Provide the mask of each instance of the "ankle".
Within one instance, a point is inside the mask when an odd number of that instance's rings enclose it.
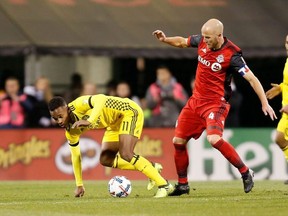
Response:
[[[178,183],[182,185],[188,184],[188,178],[186,177],[180,177],[182,178],[178,178]]]
[[[177,184],[183,186],[181,185],[186,186],[188,185],[188,182],[184,183],[177,182],[179,183]]]

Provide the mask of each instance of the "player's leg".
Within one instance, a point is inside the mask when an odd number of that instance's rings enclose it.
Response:
[[[284,113],[283,112],[282,117],[279,122],[277,128],[275,139],[276,144],[278,145],[283,152],[286,160],[288,164],[288,131],[287,133],[288,115]],[[287,180],[283,183],[288,184],[288,180]]]
[[[104,166],[116,168],[124,170],[137,170],[136,167],[129,162],[121,157],[119,151],[119,131],[114,131],[110,129],[107,129],[104,134],[101,147],[102,147],[100,158],[100,163]],[[154,163],[150,162],[157,170],[160,174],[162,168],[161,164],[157,163]],[[155,183],[155,181],[149,181],[147,188],[150,190],[154,187]],[[134,150],[134,146],[132,151],[133,152]]]
[[[253,178],[254,173],[244,163],[238,154],[233,146],[228,142],[222,139],[222,135],[224,128],[224,123],[230,107],[229,104],[222,103],[219,105],[212,105],[210,109],[207,109],[206,121],[207,125],[207,139],[210,144],[215,148],[220,151],[220,152],[232,165],[238,169],[242,176],[244,186],[244,190],[246,193],[250,192],[254,185]]]
[[[174,149],[175,149],[174,155],[174,159],[177,173],[178,177],[178,182],[175,186],[175,188],[173,192],[168,195],[171,196],[179,196],[183,194],[189,194],[190,190],[188,183],[187,171],[189,163],[189,158],[187,148],[187,142],[191,137],[195,138],[195,139],[199,137],[205,128],[205,121],[199,117],[191,107],[196,107],[190,99],[182,110],[178,118],[176,126],[175,133],[173,140]]]
[[[102,142],[101,149],[100,160],[100,164],[107,167],[113,167],[114,161],[118,152],[118,146],[119,146],[118,142]]]
[[[136,170],[136,168],[128,162],[126,160],[122,159],[119,153],[119,133],[118,131],[114,131],[110,129],[107,129],[104,135],[102,142],[101,148],[100,163],[104,166],[116,168],[124,170]]]
[[[152,179],[148,178],[150,179],[148,179],[147,190],[152,190],[156,184],[156,182]],[[163,169],[163,166],[159,163],[151,162],[152,164],[158,172],[159,173],[161,173]]]
[[[238,169],[242,176],[245,194],[251,191],[254,185],[253,176],[254,178],[254,172],[246,166],[238,154],[233,146],[228,142],[222,139],[222,134],[221,136],[216,134],[211,134],[207,136],[207,138],[208,142],[216,149],[220,151],[220,152],[232,165]]]
[[[143,157],[134,153],[134,148],[140,137],[142,132],[144,122],[144,118],[142,109],[135,103],[131,103],[129,109],[125,113],[122,121],[119,128],[119,153],[122,158],[127,161],[134,166],[137,170],[141,172],[145,175],[150,179],[152,179],[159,188],[155,196],[158,198],[167,196],[170,191],[173,190],[173,186],[166,181],[160,174],[150,161]]]
[[[141,156],[134,153],[134,149],[137,142],[138,142],[138,138],[134,136],[127,134],[120,134],[119,137],[119,153],[121,157],[125,160],[130,162],[137,170],[141,172],[145,175],[150,179],[152,179],[159,188],[161,190],[161,194],[156,195],[156,197],[164,197],[168,195],[167,189],[168,190],[172,191],[172,185],[169,185],[166,180],[162,177],[158,171],[153,165],[152,163],[145,158]],[[161,189],[163,188],[164,190]]]

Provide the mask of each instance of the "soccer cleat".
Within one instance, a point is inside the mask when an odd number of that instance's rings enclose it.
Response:
[[[179,184],[181,183],[177,184],[176,184],[174,189],[170,194],[169,192],[169,196],[179,196],[183,194],[189,194],[190,190],[190,188],[188,184],[189,183],[183,184]]]
[[[158,189],[154,197],[155,198],[161,198],[166,197],[174,190],[174,186],[173,188],[172,184],[168,183],[167,185],[162,186],[161,185]]]
[[[154,180],[150,179],[148,181],[147,190],[152,190],[155,185],[156,184]],[[159,163],[154,163],[153,166],[157,169],[158,173],[162,173],[161,172],[163,168],[161,164]]]
[[[244,188],[245,193],[249,193],[252,189],[254,185],[253,176],[254,178],[254,173],[250,168],[246,173],[242,175],[242,177]]]

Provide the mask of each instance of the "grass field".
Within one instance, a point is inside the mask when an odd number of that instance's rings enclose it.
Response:
[[[74,188],[74,181],[15,181],[9,182],[4,181],[0,182],[0,215],[3,216],[44,216],[109,215],[133,215],[138,216],[143,215],[156,216],[188,215],[215,216],[219,215],[224,216],[243,215],[248,216],[252,215],[259,216],[280,216],[288,215],[288,185],[284,185],[282,181],[256,181],[254,189],[251,193],[245,194],[242,189],[242,183],[240,179],[239,181],[217,182],[190,182],[191,190],[190,195],[184,195],[180,197],[169,197],[161,199],[151,198],[156,191],[146,191],[146,181],[132,181],[132,192],[130,196],[126,198],[113,198],[108,194],[106,181],[90,181],[85,183],[86,192],[85,196],[81,198],[74,198],[73,194]]]

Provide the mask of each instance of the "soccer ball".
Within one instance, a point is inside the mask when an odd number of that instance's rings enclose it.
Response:
[[[108,184],[108,190],[111,196],[114,197],[118,197],[122,198],[126,197],[130,194],[132,190],[132,186],[130,180],[128,179],[124,176],[116,176],[111,179],[110,180]]]

